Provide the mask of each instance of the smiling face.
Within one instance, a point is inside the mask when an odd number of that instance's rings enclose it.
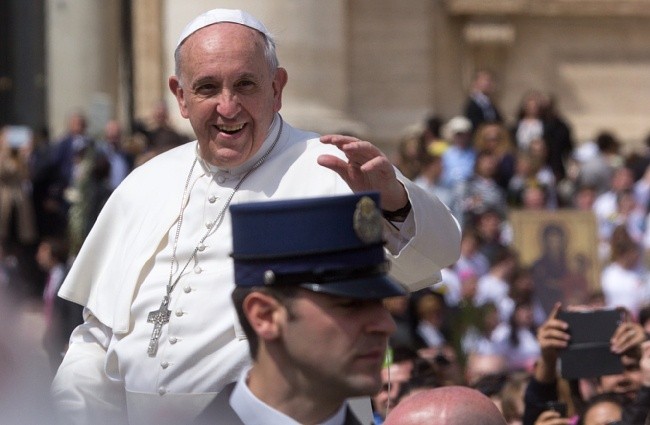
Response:
[[[180,49],[180,75],[169,77],[169,87],[176,97],[183,117],[188,118],[198,139],[201,156],[212,165],[231,168],[242,164],[259,150],[266,137],[275,113],[281,108],[281,94],[287,79],[286,71],[281,68],[271,69],[264,52],[265,43],[262,34],[245,26],[232,23],[219,23],[200,29],[185,40]]]
[[[392,318],[380,300],[359,300],[316,293],[301,289],[292,302],[285,320],[281,325],[281,340],[283,357],[293,369],[298,378],[296,383],[305,392],[314,392],[313,396],[331,399],[376,394],[382,386],[381,372],[389,335],[395,330],[395,324]]]

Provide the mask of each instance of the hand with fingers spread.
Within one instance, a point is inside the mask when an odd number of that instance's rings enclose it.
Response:
[[[546,321],[539,328],[537,334],[537,338],[541,351],[541,358],[537,365],[535,372],[536,379],[541,382],[552,382],[556,379],[555,370],[559,350],[566,348],[568,344],[570,337],[568,333],[568,323],[558,319],[557,315],[561,307],[561,303],[556,303]]]
[[[346,155],[347,161],[332,155],[321,155],[318,159],[319,164],[332,170],[339,174],[342,178],[354,192],[369,191],[379,191],[381,196],[382,209],[388,211],[396,211],[406,206],[408,202],[408,197],[404,186],[398,181],[395,170],[390,160],[384,153],[371,143],[351,136],[335,135],[325,135],[320,138],[322,143],[334,145]]]

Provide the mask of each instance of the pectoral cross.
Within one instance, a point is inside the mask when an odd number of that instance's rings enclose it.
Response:
[[[163,299],[159,309],[149,312],[147,322],[149,323],[153,323],[154,325],[148,348],[148,355],[151,357],[155,356],[158,348],[158,344],[163,325],[168,323],[171,313],[171,311],[167,308],[169,304],[170,299],[167,294]]]

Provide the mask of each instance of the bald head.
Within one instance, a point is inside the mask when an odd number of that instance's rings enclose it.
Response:
[[[386,419],[385,425],[418,425],[422,424],[439,425],[463,425],[467,424],[482,425],[505,425],[506,421],[496,406],[489,398],[478,391],[467,387],[455,386],[447,386],[418,392],[403,399],[391,412]]]

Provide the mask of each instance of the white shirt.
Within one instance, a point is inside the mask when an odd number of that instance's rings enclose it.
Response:
[[[511,344],[510,339],[511,326],[507,323],[500,323],[491,335],[491,339],[495,344],[498,352],[506,357],[508,361],[508,366],[510,370],[525,368],[532,366],[541,353],[539,344],[535,335],[528,329],[524,328],[520,328],[516,330],[519,341],[519,345],[516,347]]]
[[[497,307],[508,296],[509,286],[507,282],[500,278],[494,276],[490,274],[487,274],[480,277],[477,282],[477,291],[474,298],[475,304],[480,306],[488,302],[493,302]]]
[[[239,379],[230,398],[230,405],[240,418],[245,425],[299,425],[301,424],[288,416],[274,409],[259,399],[251,392],[246,383],[248,373],[244,373]],[[343,425],[345,420],[347,406],[344,402],[337,412],[325,421],[318,425]]]
[[[528,150],[532,141],[543,136],[543,125],[540,119],[524,118],[518,123],[516,131],[516,139],[518,148],[524,151]]]
[[[599,222],[605,221],[612,215],[616,212],[617,208],[617,198],[616,194],[612,191],[608,191],[599,195],[595,200],[592,208]]]
[[[601,276],[601,285],[607,307],[615,308],[621,306],[627,308],[633,315],[637,314],[641,306],[645,304],[648,300],[648,289],[641,276],[637,271],[627,269],[615,262],[612,262],[603,269]]]
[[[445,268],[441,270],[442,281],[439,283],[433,286],[436,290],[443,293],[446,304],[451,307],[457,306],[461,298],[461,283],[456,271],[450,268]]]
[[[428,347],[441,347],[446,342],[440,330],[433,325],[427,321],[423,320],[419,321],[416,329],[417,333],[424,341]]]
[[[105,155],[110,164],[110,186],[113,190],[122,182],[129,172],[129,166],[124,156],[119,153],[110,142],[105,141],[100,144],[100,149]]]

